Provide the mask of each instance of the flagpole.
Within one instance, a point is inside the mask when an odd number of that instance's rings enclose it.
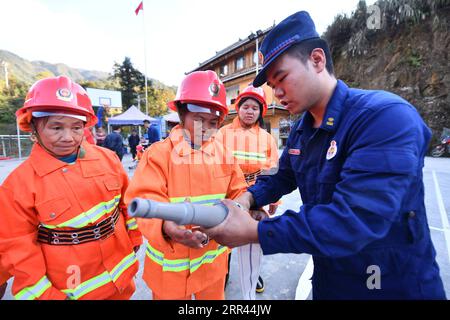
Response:
[[[148,95],[147,76],[147,56],[146,51],[147,53],[146,46],[146,32],[145,15],[145,11],[144,0],[142,0],[143,6],[142,12],[143,14],[143,18],[144,46],[144,55],[145,81],[145,94],[146,112],[147,117],[148,115]]]

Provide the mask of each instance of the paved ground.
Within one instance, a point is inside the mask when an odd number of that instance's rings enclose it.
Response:
[[[450,228],[449,224],[450,212],[450,158],[426,158],[424,172],[424,181],[426,193],[426,204],[429,223],[433,240],[437,253],[437,260],[441,269],[441,273],[448,298],[450,298]],[[307,299],[311,298],[309,291],[309,274],[311,270],[304,272],[310,257],[305,254],[279,254],[263,257],[263,261],[261,274],[266,284],[265,292],[257,295],[257,299],[264,300],[292,300],[296,298]],[[230,300],[241,300],[237,267],[237,259],[233,250],[232,257],[230,278],[225,297]],[[302,204],[297,190],[282,198],[282,204],[279,208],[278,214],[287,209],[297,209]],[[143,282],[141,278],[142,267],[136,279],[137,289],[132,299],[139,300],[151,298],[151,292]],[[0,184],[9,173],[22,162],[17,160],[2,160],[0,164]],[[122,161],[131,178],[135,171],[127,168],[132,165],[130,156],[126,155]],[[144,245],[138,253],[139,259],[143,263],[144,255]],[[9,289],[4,299],[12,299]],[[300,277],[302,277],[302,284],[298,286]]]

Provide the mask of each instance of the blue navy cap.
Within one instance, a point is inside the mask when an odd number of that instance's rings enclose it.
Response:
[[[262,68],[253,82],[253,86],[258,87],[266,82],[266,72],[271,63],[286,50],[294,44],[310,39],[319,38],[319,35],[316,30],[315,25],[308,12],[304,11],[300,11],[288,17],[275,26],[264,39],[260,48],[259,57],[262,61]]]

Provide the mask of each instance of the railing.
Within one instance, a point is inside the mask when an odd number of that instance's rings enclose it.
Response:
[[[19,135],[21,136],[13,135],[0,135],[0,157],[13,158],[18,158],[25,157],[29,156],[33,143],[30,139],[30,135]]]

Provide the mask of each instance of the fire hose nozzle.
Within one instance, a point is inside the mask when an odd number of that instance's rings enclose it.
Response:
[[[180,225],[187,225],[192,224],[207,228],[213,227],[221,223],[228,216],[228,208],[221,203],[212,206],[208,206],[199,204],[193,204],[189,202],[177,203],[169,203],[161,202],[140,198],[134,198],[128,207],[128,212],[131,217],[146,218],[157,218],[172,221]]]

